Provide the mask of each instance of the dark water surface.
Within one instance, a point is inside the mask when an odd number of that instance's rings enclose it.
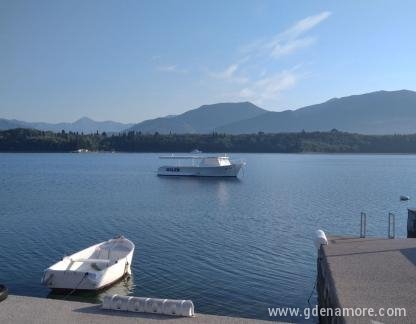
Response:
[[[413,202],[399,202],[401,193],[416,198],[416,155],[299,155],[277,154],[236,154],[231,157],[246,159],[245,175],[238,180],[231,179],[165,178],[156,176],[158,161],[156,154],[0,154],[0,282],[5,283],[13,294],[47,297],[50,291],[40,285],[42,271],[65,255],[110,238],[120,232],[137,244],[132,267],[133,275],[130,280],[125,279],[103,293],[119,293],[139,296],[193,299],[198,312],[269,319],[267,308],[279,306],[305,307],[314,283],[316,272],[315,252],[312,241],[314,231],[319,228],[334,234],[359,234],[359,215],[362,210],[367,212],[369,235],[387,236],[387,212],[395,212],[397,236],[406,236],[406,210]],[[99,300],[102,294],[78,294],[74,298],[84,300]]]

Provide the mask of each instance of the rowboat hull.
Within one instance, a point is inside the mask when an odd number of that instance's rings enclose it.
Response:
[[[85,290],[98,290],[108,286],[118,281],[125,275],[131,273],[131,266],[134,249],[134,244],[130,241],[122,237],[123,238],[117,238],[97,244],[64,258],[60,261],[45,270],[41,282],[50,289],[68,290],[66,289]]]

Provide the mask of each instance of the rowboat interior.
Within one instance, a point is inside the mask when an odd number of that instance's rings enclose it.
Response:
[[[97,246],[93,246],[70,256],[71,257],[64,257],[62,261],[57,263],[51,267],[51,270],[67,270],[83,272],[94,271],[100,271],[118,262],[118,260],[125,258],[131,250],[131,246],[128,246],[128,241],[111,240]]]

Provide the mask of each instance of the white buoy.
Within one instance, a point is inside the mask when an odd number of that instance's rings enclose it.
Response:
[[[326,236],[323,230],[318,230],[315,232],[315,236],[314,243],[316,248],[319,249],[321,245],[328,245],[328,241]]]
[[[123,311],[138,312],[158,314],[189,317],[194,316],[194,303],[190,300],[183,300],[161,299],[153,298],[137,297],[114,295],[106,295],[103,300],[102,307],[104,309],[118,310]]]

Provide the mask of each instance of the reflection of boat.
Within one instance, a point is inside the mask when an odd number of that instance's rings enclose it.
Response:
[[[127,276],[124,276],[118,281],[113,284],[107,288],[102,289],[98,290],[79,290],[71,292],[71,294],[68,294],[68,290],[64,290],[54,289],[49,292],[47,298],[56,299],[63,299],[72,301],[76,301],[93,303],[97,304],[102,302],[105,295],[133,295],[135,287],[133,273]]]
[[[119,280],[127,273],[131,272],[130,267],[135,246],[131,241],[121,236],[115,238],[92,246],[64,258],[44,271],[42,283],[52,289],[98,290],[107,286]]]
[[[175,162],[171,164],[159,167],[158,171],[158,175],[163,176],[188,176],[211,177],[236,177],[242,167],[246,163],[242,162],[231,162],[228,156],[175,156],[162,156],[161,159],[167,159]]]

